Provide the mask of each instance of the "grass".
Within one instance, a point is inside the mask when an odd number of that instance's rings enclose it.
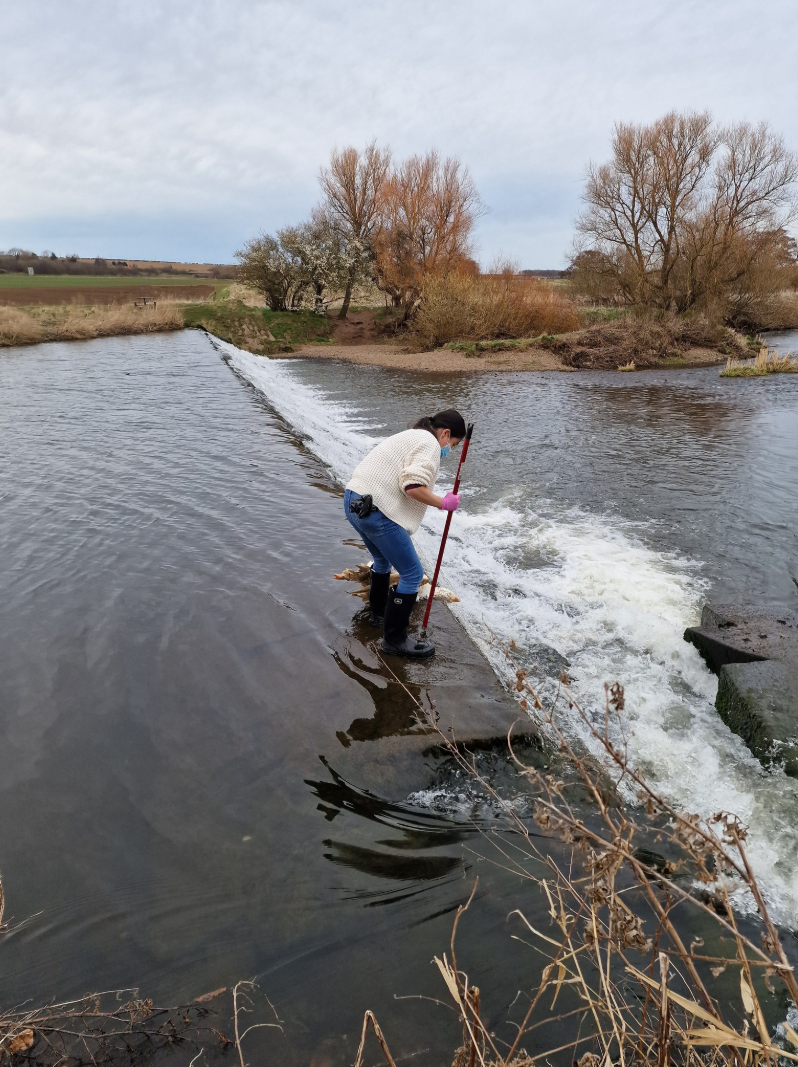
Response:
[[[183,286],[195,284],[202,285],[217,284],[220,288],[231,285],[229,281],[223,281],[186,275],[182,276],[167,275],[163,276],[137,275],[122,276],[112,275],[105,276],[87,275],[33,275],[13,273],[14,274],[0,274],[0,289],[55,288],[68,287],[81,288],[96,287],[154,285],[158,286],[175,285]]]
[[[306,311],[276,313],[252,303],[250,294],[241,286],[228,280],[217,282],[215,301],[159,300],[157,308],[135,308],[131,302],[108,305],[65,304],[18,306],[0,304],[0,346],[31,344],[47,341],[79,340],[95,337],[180,329],[186,327],[203,327],[221,338],[249,351],[263,355],[294,351],[294,347],[310,343],[329,343],[333,330],[332,320]],[[101,286],[109,281],[115,286],[130,286],[129,278],[110,278],[65,276],[56,279],[66,287]],[[53,277],[19,276],[31,288],[51,282]],[[182,279],[141,278],[145,284],[182,284]],[[0,276],[0,284],[10,276]],[[207,280],[191,279],[206,284]]]
[[[12,306],[0,306],[0,346],[13,346],[53,341],[84,340],[97,337],[177,330],[184,327],[183,314],[175,304],[160,302],[158,307],[137,308],[130,304],[117,304],[91,307],[71,305],[45,306],[24,309]]]
[[[186,327],[203,327],[223,340],[257,354],[270,354],[293,351],[294,347],[310,343],[325,343],[330,341],[333,327],[331,320],[308,311],[284,312],[273,312],[268,309],[249,306],[238,300],[214,304],[202,303],[187,305],[182,309]]]
[[[798,373],[798,361],[790,355],[779,356],[777,352],[771,354],[767,347],[762,347],[753,362],[729,358],[724,368],[720,373],[720,377],[760,377],[775,374]]]
[[[512,338],[487,341],[453,341],[446,344],[442,347],[447,350],[464,354],[466,358],[481,358],[482,355],[506,351],[522,351],[546,341],[553,340],[554,335],[545,333],[536,337],[522,338]]]

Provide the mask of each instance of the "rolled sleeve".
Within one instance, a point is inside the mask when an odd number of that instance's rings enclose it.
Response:
[[[404,492],[411,485],[424,486],[431,489],[434,485],[439,471],[439,455],[431,455],[430,450],[425,448],[416,450],[409,454],[399,474],[399,485]],[[435,448],[439,448],[436,441]]]

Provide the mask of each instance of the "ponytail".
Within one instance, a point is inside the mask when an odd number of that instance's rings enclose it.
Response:
[[[465,437],[466,431],[465,421],[460,413],[454,409],[446,409],[431,417],[425,416],[420,419],[414,424],[413,428],[427,430],[434,435],[437,429],[449,429],[452,437],[461,440]]]

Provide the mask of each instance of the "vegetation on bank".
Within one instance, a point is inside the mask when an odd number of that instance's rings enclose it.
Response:
[[[350,146],[334,153],[320,175],[321,199],[308,222],[254,239],[238,254],[241,278],[262,293],[273,310],[314,307],[319,312],[341,300],[340,316],[346,317],[354,286],[371,282],[392,312],[395,333],[415,351],[429,350],[457,343],[481,352],[480,345],[559,335],[569,338],[555,346],[568,366],[649,366],[682,359],[688,347],[702,347],[722,355],[738,354],[725,328],[755,330],[798,327],[798,249],[787,228],[795,214],[798,159],[766,125],[737,124],[720,129],[707,113],[671,113],[649,125],[618,124],[609,161],[589,171],[569,277],[556,282],[525,276],[510,264],[482,273],[473,259],[474,225],[483,207],[468,170],[455,159],[442,159],[435,151],[400,161],[373,142],[362,151]]]
[[[561,334],[545,332],[533,337],[447,343],[444,348],[476,358],[496,352],[525,350],[540,348],[556,354],[565,366],[573,369],[632,370],[666,366],[676,367],[686,365],[687,354],[691,354],[693,365],[698,350],[706,353],[705,362],[716,362],[722,355],[739,360],[750,354],[750,342],[739,333],[700,317],[692,318],[670,315],[647,319],[631,316],[620,316]]]
[[[296,345],[328,343],[332,333],[331,319],[306,310],[276,312],[271,309],[247,305],[240,299],[210,303],[200,303],[185,305],[182,312],[185,326],[203,328],[235,346],[257,354],[266,355],[293,351]]]
[[[766,348],[761,348],[754,361],[744,361],[730,357],[721,373],[720,377],[758,377],[776,374],[783,374],[798,373],[798,360],[790,355],[779,356],[777,352],[772,353]]]
[[[668,314],[650,317],[629,316],[587,327],[561,336],[541,338],[538,344],[559,357],[565,366],[575,369],[628,369],[632,362],[636,369],[685,365],[686,354],[700,350],[706,351],[706,362],[713,362],[722,356],[744,358],[748,353],[748,344],[745,337],[733,330],[702,316],[683,316]]]
[[[346,318],[355,287],[371,281],[406,324],[422,304],[425,285],[430,279],[477,268],[472,258],[473,227],[483,208],[469,171],[455,158],[442,159],[436,151],[395,161],[389,148],[380,149],[374,141],[362,151],[352,147],[332,151],[329,165],[320,172],[321,199],[307,222],[253,238],[236,255],[241,280],[261,292],[272,311],[312,307],[318,313],[340,298],[339,318]]]
[[[183,313],[176,304],[159,302],[157,306],[136,307],[132,304],[117,304],[102,306],[63,305],[22,308],[11,306],[0,306],[0,346],[26,345],[49,341],[85,340],[98,337],[177,330],[184,327]]]
[[[506,652],[522,712],[533,711],[537,753],[531,755],[520,738],[510,739],[509,756],[534,805],[534,827],[518,801],[505,801],[481,769],[480,755],[451,741],[417,702],[420,718],[434,728],[463,781],[470,779],[487,805],[504,815],[512,832],[485,836],[487,857],[519,877],[519,907],[508,915],[513,938],[531,950],[528,979],[504,1019],[483,1005],[496,1001],[476,978],[489,972],[474,959],[475,974],[468,974],[466,952],[456,941],[478,887],[456,913],[448,951],[434,956],[443,994],[458,1013],[463,1041],[455,1053],[452,1067],[531,1067],[537,1063],[603,1067],[633,1063],[639,1067],[759,1067],[798,1062],[798,987],[794,967],[750,865],[746,844],[747,830],[736,815],[721,810],[707,819],[677,809],[630,764],[626,749],[625,693],[621,684],[605,685],[605,716],[599,724],[578,705],[566,674],[548,701],[514,660],[518,651],[513,643]],[[580,721],[607,770],[575,749],[560,724],[565,705]],[[363,1065],[368,1025],[372,1024],[388,1066],[393,1067],[389,1034],[382,1034],[372,1013],[366,1011],[355,1066]],[[757,923],[735,914],[734,901],[756,914]],[[534,908],[535,925],[526,916]]]
[[[455,272],[430,278],[424,288],[424,297],[410,323],[407,335],[410,345],[419,350],[430,350],[453,342],[468,343],[498,342],[504,339],[531,337],[546,333],[563,333],[579,328],[582,320],[575,305],[562,291],[539,279],[521,275],[510,265],[486,276],[469,271]]]

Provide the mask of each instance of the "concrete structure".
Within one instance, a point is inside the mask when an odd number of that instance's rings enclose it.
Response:
[[[709,604],[704,607],[700,626],[687,628],[684,637],[698,648],[708,665],[719,677],[716,707],[723,721],[744,740],[751,751],[766,767],[778,765],[790,776],[798,778],[798,617],[790,612]]]

